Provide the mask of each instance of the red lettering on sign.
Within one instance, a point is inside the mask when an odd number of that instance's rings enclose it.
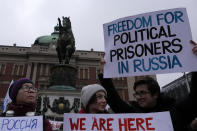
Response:
[[[82,130],[86,130],[86,128],[82,127],[86,124],[83,122],[87,119],[85,118],[77,118],[77,123],[73,122],[72,119],[73,118],[69,118],[71,130],[78,130],[78,129]]]
[[[108,119],[102,118],[97,118],[99,119],[98,122],[96,118],[93,118],[93,121],[92,128],[90,129],[94,130],[94,128],[98,130],[112,131],[114,129],[111,128],[112,124],[111,122],[115,119],[111,118],[106,118]]]
[[[151,117],[147,118],[125,118],[124,117],[124,121],[122,121],[123,119],[119,118],[118,121],[119,127],[119,131],[127,131],[127,130],[131,131],[146,130],[155,130],[155,128],[149,127],[152,125],[151,120],[153,120],[153,118]]]
[[[136,130],[136,128],[132,128],[132,126],[136,125],[134,124],[135,120],[134,118],[128,118],[128,127],[129,131],[131,130],[134,131]]]
[[[86,130],[86,128],[82,127],[86,124],[83,122],[87,119],[86,118],[80,118],[80,130]]]
[[[101,129],[106,130],[105,126],[104,125],[106,121],[104,118],[99,118],[100,129],[98,130],[103,130]]]
[[[123,131],[122,128],[126,130],[124,131],[127,131],[127,118],[124,118],[124,122],[122,124],[121,122],[121,118],[118,119],[119,127],[119,131]]]
[[[151,121],[149,124],[150,119],[151,120],[153,120],[153,118],[152,117],[144,119],[146,120],[146,124],[147,130],[155,130],[155,128],[148,127],[152,125]]]
[[[140,128],[139,128],[140,126],[142,130],[143,129],[144,131],[145,129],[142,124],[144,123],[144,119],[142,118],[136,118],[136,126],[138,131]]]
[[[108,131],[112,131],[114,129],[110,128],[112,125],[113,124],[109,122],[111,122],[115,119],[112,118],[108,118],[107,121],[107,129]]]
[[[95,127],[98,131],[99,129],[97,122],[97,120],[94,116],[93,120],[94,119],[91,130],[94,130]]]

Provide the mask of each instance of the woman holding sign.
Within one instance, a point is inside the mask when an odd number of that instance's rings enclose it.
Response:
[[[81,96],[82,108],[79,112],[80,113],[107,113],[107,111],[105,109],[107,104],[106,97],[107,93],[105,89],[100,85],[96,84],[91,84],[93,85],[88,85],[82,88],[81,92]]]
[[[10,116],[18,116],[16,117],[25,116],[34,116],[35,114],[36,101],[37,89],[34,84],[30,79],[24,78],[22,78],[14,82],[11,86],[9,90],[9,95],[12,101],[7,107],[7,111],[5,112],[10,112],[13,114],[8,114]],[[43,125],[44,131],[52,131],[52,129],[51,125],[47,119],[44,119]],[[7,116],[7,114],[5,115]]]

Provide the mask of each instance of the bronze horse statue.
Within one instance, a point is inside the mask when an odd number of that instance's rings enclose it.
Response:
[[[61,17],[63,18],[62,22],[63,24],[62,26],[60,18],[58,18],[59,26],[59,37],[57,41],[57,45],[56,49],[59,60],[59,63],[62,64],[69,64],[70,59],[72,55],[75,51],[75,39],[73,33],[72,34],[71,23],[69,17]]]

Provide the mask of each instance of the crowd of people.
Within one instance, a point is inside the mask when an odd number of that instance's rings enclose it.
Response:
[[[148,76],[147,76],[142,79],[135,82],[133,88],[135,92],[133,95],[137,99],[129,104],[122,100],[118,94],[112,81],[112,79],[107,78],[103,78],[103,74],[99,74],[100,85],[101,84],[103,88],[97,85],[89,85],[82,88],[81,95],[82,105],[82,109],[79,113],[108,113],[104,110],[104,105],[109,104],[112,109],[114,113],[147,113],[156,112],[169,111],[171,116],[173,127],[175,131],[193,131],[197,130],[197,119],[196,121],[197,113],[197,102],[195,101],[197,98],[197,72],[192,72],[191,87],[191,91],[189,95],[185,100],[178,104],[176,104],[175,99],[166,97],[161,93],[159,84],[156,80]],[[192,50],[195,55],[197,55],[197,43],[191,40],[190,43],[194,45]],[[105,62],[104,58],[101,58],[101,67],[103,68]],[[97,97],[99,92],[102,92],[102,97]],[[96,110],[91,111],[91,107],[97,107]],[[86,97],[86,91],[91,93]],[[97,108],[102,106],[103,108]],[[89,88],[92,87],[92,89]]]
[[[197,72],[192,72],[191,87],[191,91],[189,95],[185,100],[178,104],[174,104],[176,103],[173,98],[169,98],[165,96],[161,93],[159,84],[156,80],[152,78],[147,76],[142,79],[135,82],[133,88],[136,93],[133,94],[137,101],[132,101],[130,104],[121,99],[117,92],[113,83],[111,79],[107,78],[103,78],[103,74],[99,74],[100,85],[98,84],[94,84],[88,85],[83,87],[81,91],[81,109],[78,113],[90,113],[94,114],[101,113],[110,113],[106,111],[106,106],[108,103],[114,113],[147,113],[156,112],[169,111],[171,116],[173,127],[175,131],[193,131],[197,130],[197,102],[195,101],[197,98]],[[21,78],[13,83],[9,90],[9,95],[12,100],[13,101],[6,106],[6,111],[2,116],[8,116],[11,112],[13,116],[27,116],[28,113],[34,115],[36,105],[36,101],[37,89],[34,84],[30,79],[25,78]],[[52,131],[52,127],[48,120],[44,118],[43,123],[44,131]],[[193,52],[197,56],[197,43],[190,41],[194,45]],[[101,67],[103,67],[105,63],[104,58],[101,58]]]

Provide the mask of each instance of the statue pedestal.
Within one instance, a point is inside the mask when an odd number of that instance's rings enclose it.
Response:
[[[40,90],[38,94],[37,103],[39,103],[37,106],[37,113],[42,114],[44,114],[47,119],[54,121],[63,121],[64,113],[78,113],[78,112],[80,109],[81,104],[80,103],[80,90],[69,90],[65,91],[57,90]]]
[[[77,70],[76,68],[66,64],[67,65],[57,65],[51,68],[51,72],[50,83],[51,87],[48,89],[63,90],[76,90],[72,88],[75,87],[76,82],[76,78]]]
[[[67,65],[57,65],[51,68],[50,85],[50,87],[46,90],[42,90],[38,92],[37,108],[37,112],[41,114],[45,114],[46,118],[53,120],[59,121],[63,121],[63,114],[66,113],[76,113],[79,111],[80,107],[80,90],[76,90],[75,86],[76,82],[76,79],[77,69],[70,65],[66,64]]]

